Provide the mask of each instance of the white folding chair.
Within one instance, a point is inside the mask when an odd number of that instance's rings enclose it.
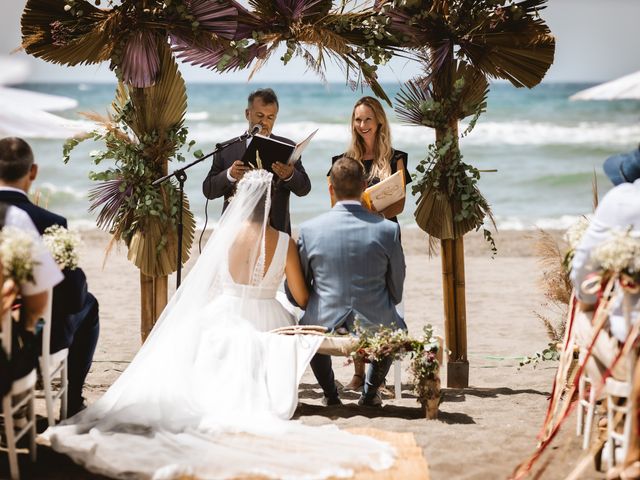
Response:
[[[582,449],[587,449],[589,445],[595,412],[595,406],[596,400],[595,395],[596,387],[584,368],[579,381],[578,392],[578,405],[576,431],[577,436],[583,435]],[[583,363],[583,352],[581,350],[579,364]],[[588,397],[585,393],[588,387]]]
[[[35,395],[36,372],[34,367],[26,376],[14,381],[10,390],[2,399],[2,416],[4,420],[4,428],[6,439],[6,447],[0,445],[0,450],[8,452],[11,479],[16,480],[20,478],[17,453],[25,453],[25,449],[17,449],[17,442],[29,432],[30,438],[28,450],[32,462],[36,461],[37,454],[36,443],[36,428],[34,403]],[[12,345],[11,336],[12,320],[9,311],[2,318],[2,345],[10,359]],[[14,415],[20,411],[26,405],[28,405],[26,422],[18,427],[14,420]],[[14,404],[13,399],[18,396],[18,401]]]
[[[628,357],[618,360],[627,362],[627,377],[625,381],[616,380],[612,377],[607,378],[605,382],[605,390],[607,401],[607,440],[606,444],[607,454],[603,457],[607,459],[609,468],[613,467],[618,461],[625,458],[629,446],[631,431],[631,423],[633,412],[631,412],[631,400],[632,384],[637,356],[635,347],[629,351]],[[630,295],[625,291],[623,295],[623,312],[628,333],[631,328],[631,302]],[[622,415],[622,432],[616,431],[615,417]]]
[[[46,404],[48,420],[49,426],[54,426],[56,413],[54,408],[56,400],[61,399],[60,420],[66,419],[67,414],[68,382],[68,348],[63,349],[51,354],[50,352],[52,298],[52,290],[49,290],[47,306],[43,316],[44,320],[44,325],[42,335],[42,353],[39,359],[40,369],[42,376],[44,396]],[[54,390],[53,383],[57,376],[59,383],[58,389]]]

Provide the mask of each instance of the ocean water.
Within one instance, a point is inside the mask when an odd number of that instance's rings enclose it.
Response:
[[[595,170],[600,197],[612,186],[600,169],[604,159],[615,153],[631,150],[640,143],[640,101],[594,102],[570,102],[567,97],[591,84],[543,84],[531,90],[515,88],[503,83],[494,83],[491,87],[487,112],[483,114],[474,131],[460,142],[464,160],[480,169],[497,169],[496,173],[484,173],[478,185],[491,205],[499,229],[564,228],[580,215],[591,212],[592,180]],[[296,224],[328,210],[329,202],[325,175],[330,166],[332,156],[343,152],[349,140],[349,122],[352,106],[364,92],[354,91],[344,84],[283,83],[271,85],[279,96],[280,110],[274,132],[299,142],[314,130],[319,130],[303,156],[303,162],[312,182],[312,193],[302,198],[291,196],[292,222]],[[48,206],[80,225],[92,225],[93,217],[88,212],[87,194],[93,185],[86,175],[95,168],[89,156],[90,151],[102,148],[100,144],[88,140],[76,148],[69,164],[62,163],[62,140],[29,139],[34,149],[40,173],[34,188],[40,190]],[[187,123],[191,138],[197,142],[195,148],[207,153],[218,143],[239,134],[247,127],[244,115],[247,94],[264,85],[249,83],[237,84],[189,84],[188,89],[188,108]],[[77,109],[56,113],[69,118],[79,119],[78,113],[90,111],[105,114],[113,98],[115,86],[111,84],[27,84],[16,87],[72,97],[79,101]],[[423,127],[405,125],[398,121],[392,108],[386,108],[391,124],[394,147],[408,152],[410,171],[425,155],[427,145],[434,140],[433,130]],[[210,167],[210,159],[188,170],[186,191],[196,217],[201,221],[205,215],[205,199],[201,192],[201,184]],[[415,225],[413,218],[416,199],[409,190],[405,211],[399,219],[405,226]],[[211,223],[219,217],[222,201],[209,201],[208,212]],[[400,85],[390,84],[384,86],[391,99],[397,94]],[[170,171],[180,166],[177,162],[170,162]],[[195,158],[187,154],[188,162]]]

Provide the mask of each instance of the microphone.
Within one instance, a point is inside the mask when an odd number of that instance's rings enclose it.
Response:
[[[259,133],[262,129],[262,125],[260,124],[256,124],[252,126],[248,132],[248,136],[253,136]]]

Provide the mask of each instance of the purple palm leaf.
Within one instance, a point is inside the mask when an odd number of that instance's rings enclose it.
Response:
[[[228,55],[228,50],[234,48],[227,43],[214,42],[210,39],[201,40],[197,45],[188,40],[178,35],[171,35],[171,43],[175,54],[181,61],[206,68],[221,71],[232,71],[244,68],[257,58],[263,58],[268,48],[264,45],[260,45],[254,44],[242,49],[242,55]]]
[[[198,23],[198,29],[214,34],[219,37],[232,40],[235,36],[238,24],[237,18],[238,14],[238,4],[230,0],[221,1],[203,0],[190,0],[186,3],[190,13]]]
[[[158,38],[152,31],[146,30],[139,30],[131,34],[127,40],[123,49],[123,54],[121,64],[123,79],[124,81],[134,87],[143,88],[148,87],[154,84],[158,76],[160,68],[160,62],[158,48]]]
[[[89,196],[90,204],[89,213],[101,208],[96,221],[98,227],[106,231],[111,231],[118,221],[118,215],[132,193],[132,187],[123,189],[124,178],[117,178],[100,183],[89,191]]]

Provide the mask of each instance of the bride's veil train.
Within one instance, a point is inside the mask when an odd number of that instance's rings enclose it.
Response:
[[[345,433],[332,425],[312,427],[288,420],[296,406],[298,381],[318,345],[318,338],[290,337],[271,334],[255,329],[258,318],[245,318],[234,306],[273,297],[276,289],[267,288],[267,270],[279,283],[284,266],[282,252],[274,254],[272,269],[265,254],[265,237],[270,205],[271,174],[261,170],[249,172],[239,183],[236,194],[192,269],[163,312],[150,335],[129,366],[101,398],[84,411],[46,432],[41,438],[56,450],[68,455],[91,471],[115,478],[176,478],[191,474],[199,478],[232,478],[244,475],[262,475],[272,478],[326,478],[330,476],[350,476],[357,468],[387,469],[393,462],[394,452],[388,445],[370,438]],[[231,303],[219,303],[229,288],[233,285]],[[268,308],[256,307],[254,317],[267,313]],[[279,277],[274,275],[275,268],[280,268]]]

